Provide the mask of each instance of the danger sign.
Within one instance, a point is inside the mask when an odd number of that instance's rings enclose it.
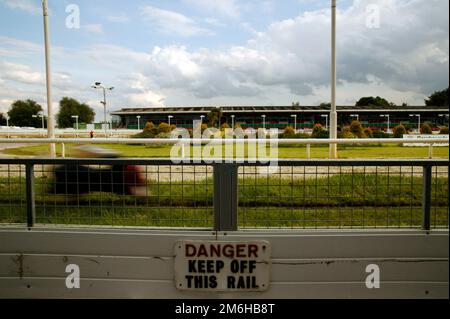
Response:
[[[270,278],[270,244],[264,241],[252,242],[219,242],[189,241],[181,241],[176,243],[175,250],[175,281],[177,289],[183,290],[210,291],[264,291],[268,289]]]

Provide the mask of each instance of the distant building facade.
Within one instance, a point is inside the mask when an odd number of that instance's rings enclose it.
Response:
[[[325,126],[329,120],[330,109],[323,106],[225,106],[220,108],[223,114],[221,124],[226,123],[231,127],[233,123],[244,128],[277,128],[282,130],[288,126],[296,127],[300,130],[309,130],[313,128],[314,124],[319,123]],[[388,118],[390,129],[399,124],[406,125],[417,130],[419,122],[419,114],[421,124],[427,123],[436,131],[441,126],[448,126],[449,118],[449,107],[411,106],[386,107],[372,106],[365,107],[345,106],[338,106],[338,123],[340,127],[350,124],[353,120],[358,119],[364,127],[368,127],[374,130],[388,130]],[[202,119],[206,124],[208,112],[218,107],[161,107],[157,108],[125,108],[110,113],[113,117],[112,121],[115,128],[137,129],[139,120],[139,127],[143,128],[148,121],[157,125],[163,122],[169,122],[179,127],[192,128],[193,121]]]

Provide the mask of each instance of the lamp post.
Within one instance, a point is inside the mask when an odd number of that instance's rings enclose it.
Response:
[[[418,132],[420,135],[421,123],[421,115],[419,114],[411,114],[408,116],[413,117],[418,117]]]
[[[79,116],[77,115],[73,115],[75,116],[70,116],[76,120],[76,138],[80,137],[79,136],[78,134],[79,132]]]
[[[206,115],[201,115],[200,117],[202,124],[203,124],[205,116]]]
[[[174,117],[171,115],[168,116],[168,120],[169,128],[171,125],[171,119]]]
[[[47,0],[42,0],[43,15],[44,23],[44,37],[45,53],[46,75],[46,87],[47,99],[48,119],[47,132],[48,138],[55,138],[54,127],[54,121],[53,112],[52,97],[51,84],[52,86],[51,66],[50,59],[51,53],[49,39],[49,34],[48,11],[48,5]],[[50,146],[50,157],[56,157],[56,146],[53,142]]]
[[[5,117],[7,125],[7,136],[8,140],[10,136],[9,129],[9,119],[10,119],[8,114],[6,114]]]
[[[297,115],[292,115],[290,116],[294,118],[294,130],[296,134],[297,132]]]
[[[336,0],[331,0],[331,11],[332,15],[331,20],[331,53],[332,51],[331,58],[331,102],[330,119],[331,125],[329,134],[331,139],[337,139],[337,119],[336,96],[336,81],[337,83],[336,70]],[[337,144],[330,144],[329,158],[336,159],[337,157]]]
[[[102,89],[103,91],[103,101],[99,102],[104,105],[104,117],[105,133],[105,137],[107,137],[108,126],[107,117],[106,104],[107,106],[106,97],[106,90],[111,91],[115,88],[113,87],[106,87],[99,82],[95,82],[95,83],[92,87],[92,88],[97,89]]]
[[[329,115],[325,114],[326,115],[321,115],[321,117],[325,117],[326,119],[326,130],[328,130],[328,119]]]
[[[359,123],[359,114],[352,114],[349,116],[353,117],[357,117],[356,118]]]
[[[266,115],[262,115],[261,118],[262,116],[263,124],[263,129],[266,130]]]
[[[33,118],[41,118],[42,120],[42,130],[45,131],[45,118],[43,113],[40,113],[36,115],[32,115]],[[44,135],[45,137],[45,132]]]
[[[141,116],[137,115],[139,116],[136,116],[138,124],[138,132],[140,129],[140,122]]]
[[[385,118],[387,118],[387,133],[390,133],[390,115],[388,114],[383,114],[385,115],[380,115],[380,117]]]
[[[231,115],[232,123],[232,128],[234,131],[235,125],[235,115]]]

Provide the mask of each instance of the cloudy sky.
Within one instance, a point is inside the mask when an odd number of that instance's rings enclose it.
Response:
[[[90,104],[101,118],[100,92],[89,88],[95,80],[117,88],[108,96],[109,108],[190,105],[290,105],[294,100],[308,106],[330,100],[330,0],[77,0],[49,0],[55,106],[62,96],[70,96]],[[423,105],[424,98],[433,92],[447,87],[449,80],[449,0],[338,0],[338,104],[353,104],[360,96],[381,95],[396,103]],[[33,98],[45,106],[45,72],[43,45],[43,23],[41,13],[41,0],[0,0],[0,112],[6,111],[15,99]],[[75,17],[79,8],[79,27]]]

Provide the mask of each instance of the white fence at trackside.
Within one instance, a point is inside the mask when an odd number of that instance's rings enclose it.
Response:
[[[45,138],[32,138],[10,139],[0,138],[0,144],[62,144],[62,157],[65,157],[65,144],[118,144],[171,145],[180,145],[184,155],[184,147],[190,145],[244,144],[275,143],[278,145],[306,145],[306,158],[311,159],[311,145],[362,145],[385,144],[399,144],[405,146],[413,144],[428,145],[429,151],[428,158],[433,158],[433,146],[440,144],[449,144],[449,136],[440,138],[423,138],[421,139],[413,138],[393,139],[395,138],[379,139],[269,139],[256,139],[252,138],[248,139],[224,139],[220,138],[210,139],[199,139],[195,138],[191,139],[157,138],[140,139],[128,138],[94,138],[90,139],[76,138],[57,138],[53,139]]]
[[[418,230],[263,230],[228,232],[140,229],[75,228],[37,227],[30,229],[15,227],[0,228],[0,298],[172,298],[176,299],[217,298],[235,299],[244,298],[256,299],[297,298],[449,298],[448,256],[449,250],[448,230],[434,230],[430,232]],[[250,242],[264,240],[271,244],[270,281],[268,289],[262,292],[181,291],[177,289],[175,279],[175,247],[177,242],[182,240],[207,242],[216,241]],[[79,266],[80,284],[78,289],[69,289],[66,285],[68,265]],[[371,264],[379,267],[380,288],[366,287],[366,281],[371,272]]]

